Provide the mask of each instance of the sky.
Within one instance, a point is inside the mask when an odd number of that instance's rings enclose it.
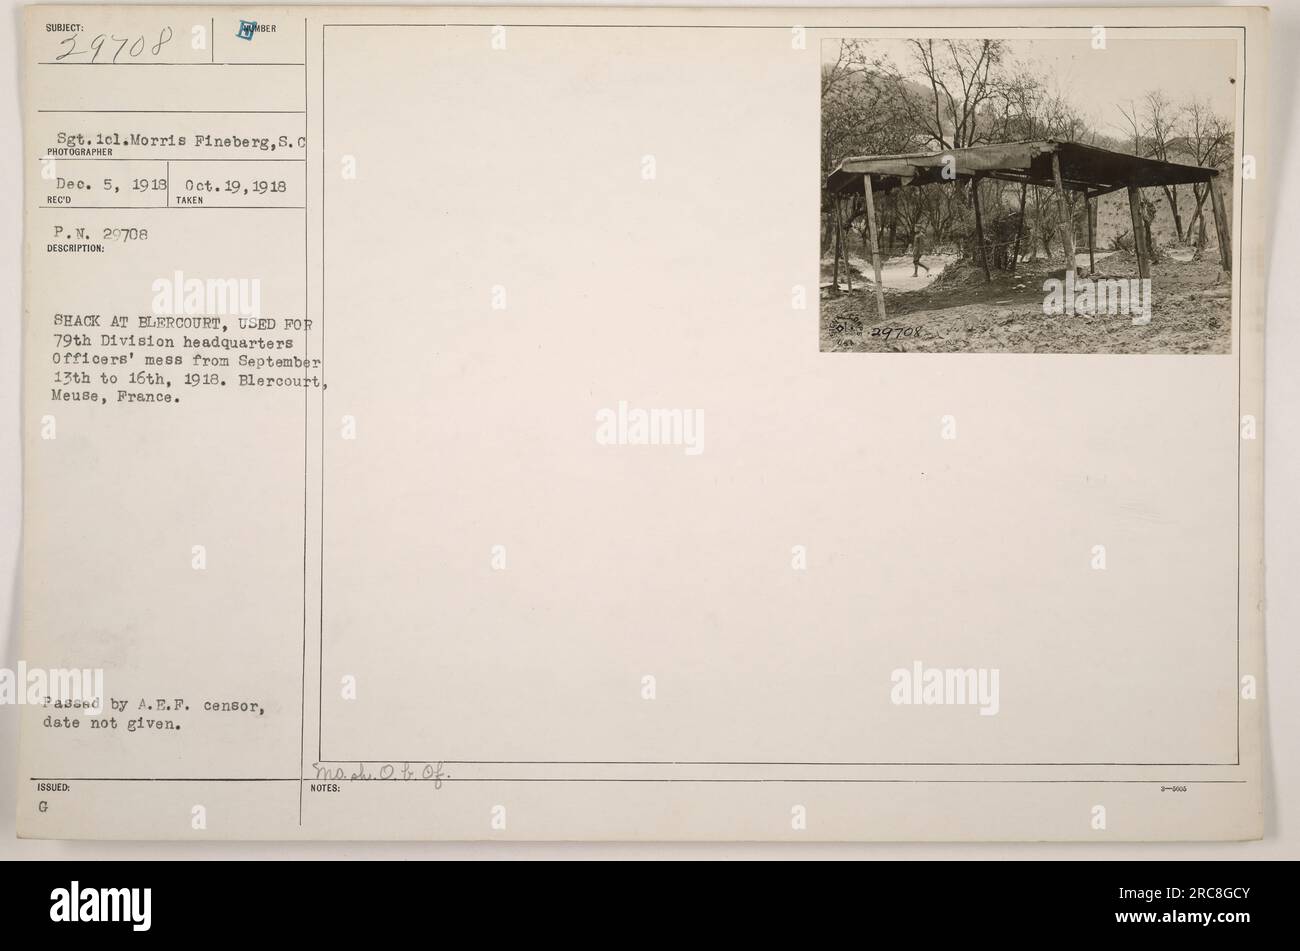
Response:
[[[1236,89],[1230,80],[1236,75],[1237,45],[1234,39],[1122,39],[1108,37],[1106,50],[1093,50],[1087,39],[1007,41],[1006,47],[1011,60],[1037,65],[1053,91],[1061,94],[1085,115],[1096,132],[1120,138],[1130,134],[1119,107],[1142,99],[1146,92],[1160,88],[1177,104],[1189,99],[1208,100],[1217,114],[1233,117]],[[885,53],[909,75],[914,69],[913,60],[904,40],[872,40],[870,49]],[[836,40],[823,43],[822,58],[833,61],[837,51]]]

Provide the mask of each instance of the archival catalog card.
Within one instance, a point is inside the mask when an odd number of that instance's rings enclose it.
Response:
[[[998,10],[34,6],[26,10],[25,570],[22,663],[0,684],[22,708],[18,827],[23,836],[81,838],[852,840],[1210,840],[1261,836],[1263,224],[1271,189],[1265,142],[1266,11],[1250,8]]]

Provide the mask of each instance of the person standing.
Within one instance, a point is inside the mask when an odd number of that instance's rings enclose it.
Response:
[[[924,269],[928,276],[930,269],[922,262],[922,257],[928,248],[927,236],[923,228],[918,228],[913,237],[913,251],[914,277],[918,277],[918,269]]]

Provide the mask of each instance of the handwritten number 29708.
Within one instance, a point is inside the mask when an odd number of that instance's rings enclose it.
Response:
[[[117,63],[124,52],[131,58],[139,58],[147,48],[153,56],[157,56],[174,35],[171,27],[165,26],[159,32],[156,40],[150,43],[150,37],[143,35],[122,38],[114,34],[99,34],[94,37],[86,48],[78,48],[76,33],[60,41],[60,45],[66,48],[54,58],[57,62],[71,58],[90,56],[87,62],[94,63],[101,61],[101,55],[106,57],[111,53],[111,59],[104,59],[105,62]]]

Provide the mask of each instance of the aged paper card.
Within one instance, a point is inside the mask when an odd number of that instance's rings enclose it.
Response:
[[[18,826],[24,836],[79,838],[1082,840],[1246,839],[1260,836],[1263,269],[1265,11],[1245,8],[876,10],[38,6],[26,10],[25,590]]]

